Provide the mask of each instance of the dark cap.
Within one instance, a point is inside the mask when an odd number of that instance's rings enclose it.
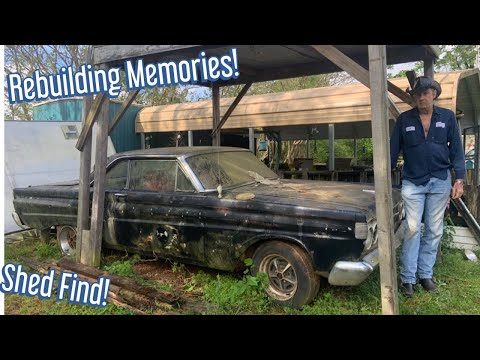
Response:
[[[434,100],[438,98],[440,95],[442,91],[440,84],[436,81],[426,76],[420,76],[415,79],[414,85],[412,90],[408,90],[407,92],[412,96],[416,94],[422,93],[424,91],[429,88],[435,89],[437,93],[435,98]]]

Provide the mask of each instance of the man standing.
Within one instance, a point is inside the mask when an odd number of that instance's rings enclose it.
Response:
[[[421,76],[416,79],[412,90],[408,91],[416,103],[416,107],[401,114],[396,123],[390,140],[391,166],[395,168],[400,150],[402,150],[404,159],[402,193],[407,223],[400,261],[401,269],[400,275],[402,283],[401,292],[410,298],[413,294],[417,271],[420,284],[426,291],[436,291],[436,286],[432,279],[437,252],[443,231],[443,218],[450,194],[453,200],[463,196],[463,181],[465,173],[465,160],[459,131],[454,113],[450,110],[435,106],[434,101],[441,93],[441,88],[438,82],[426,76]],[[422,214],[424,215],[424,233],[420,234]],[[454,168],[455,180],[453,188],[450,169]]]

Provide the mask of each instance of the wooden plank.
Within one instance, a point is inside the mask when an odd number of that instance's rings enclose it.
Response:
[[[98,115],[101,108],[106,99],[106,95],[102,93],[97,95],[89,112],[86,120],[82,127],[82,130],[76,144],[76,148],[81,151],[83,149],[87,135],[91,130],[93,126],[95,120]]]
[[[151,288],[138,284],[134,281],[128,278],[111,274],[105,271],[69,261],[68,259],[63,258],[58,261],[58,266],[71,271],[97,278],[104,276],[111,279],[111,284],[121,287],[139,294],[143,295],[171,304],[179,300],[179,297],[169,292]]]
[[[213,120],[212,128],[215,129],[219,126],[220,122],[220,95],[219,86],[217,82],[212,84],[212,110],[213,112],[212,116]],[[220,141],[221,134],[219,129],[214,134],[212,131],[212,146],[220,146],[221,142]]]
[[[109,101],[103,103],[102,109],[97,122],[96,147],[94,178],[94,183],[90,232],[90,252],[87,256],[88,261],[85,265],[96,266],[100,266],[104,213],[105,191],[106,168],[107,162],[108,130],[109,126]]]
[[[450,245],[452,248],[461,249],[475,250],[480,250],[480,246],[475,239],[472,233],[469,228],[461,227],[455,226],[457,227],[453,227],[455,231],[455,234],[453,234],[453,239]]]
[[[390,169],[389,138],[389,133],[387,113],[387,91],[386,68],[386,45],[369,45],[369,78],[371,86],[372,121],[374,178],[378,239],[380,273],[381,281],[382,313],[392,315],[399,314],[399,308],[397,290],[397,278],[395,248],[392,193],[391,180],[391,172],[384,169]]]
[[[369,81],[368,72],[367,70],[340,51],[333,46],[329,45],[311,45],[311,46],[329,60],[337,65],[359,81],[366,86],[370,88]],[[394,118],[396,119],[400,113],[398,108],[390,97],[388,97],[388,101],[390,110]]]
[[[188,50],[195,47],[202,47],[199,45],[102,45],[94,47],[94,63],[96,65],[116,60],[121,60],[136,57],[144,57],[147,55],[163,53],[172,51],[176,51],[184,49]]]
[[[138,90],[131,91],[123,102],[120,109],[118,111],[113,119],[109,125],[109,128],[108,133],[110,134],[121,119],[127,110],[138,94],[140,90],[141,89],[136,89]]]
[[[91,163],[92,141],[92,132],[90,127],[87,132],[83,147],[80,156],[80,167],[79,190],[78,200],[77,221],[76,250],[76,261],[81,263],[82,239],[83,230],[88,230],[90,223],[89,219],[90,203],[90,179]],[[93,103],[93,95],[83,97],[82,122],[82,129],[86,126],[87,118]],[[87,62],[91,64],[93,61],[93,49],[90,45],[87,56]]]
[[[92,252],[90,234],[90,230],[82,230],[82,242],[80,245],[81,246],[80,251],[80,261],[77,260],[79,263],[87,265],[91,263],[92,263],[91,256]],[[79,244],[77,244],[75,249],[79,249]],[[77,238],[78,236],[78,230],[77,232]],[[88,225],[90,228],[90,223]]]
[[[214,127],[212,132],[212,136],[214,136],[217,132],[225,123],[229,117],[235,109],[252,84],[251,82],[246,84],[245,84],[241,91],[240,92],[230,106],[219,123],[217,123]]]

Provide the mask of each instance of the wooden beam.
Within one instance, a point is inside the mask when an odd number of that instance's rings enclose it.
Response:
[[[104,214],[105,192],[106,169],[107,161],[108,134],[109,124],[109,102],[104,102],[102,106],[101,113],[97,121],[96,148],[95,160],[94,181],[90,237],[90,252],[87,256],[87,261],[86,265],[97,267],[100,265]],[[101,66],[106,70],[109,69],[105,66]]]
[[[434,77],[434,58],[432,57],[427,57],[423,60],[424,64],[424,75],[429,77],[433,79]]]
[[[182,50],[191,51],[196,48],[201,49],[206,49],[200,45],[98,45],[94,47],[94,64],[107,63],[116,60],[123,60],[138,57],[143,57],[150,55],[163,53]]]
[[[106,95],[102,93],[102,94],[97,95],[90,110],[88,114],[87,119],[83,125],[79,138],[76,144],[76,148],[81,151],[83,149],[88,132],[90,132],[93,125],[94,121],[98,114],[106,98]]]
[[[77,219],[76,250],[76,261],[81,263],[82,242],[83,236],[83,230],[88,230],[90,225],[89,210],[90,212],[90,178],[91,162],[92,140],[92,133],[91,128],[87,132],[83,147],[80,154],[80,168],[79,191],[78,200]],[[93,102],[93,95],[83,97],[82,120],[82,129],[86,127],[87,116],[90,112]],[[93,61],[93,49],[90,45],[87,57],[87,62],[91,64]]]
[[[220,141],[220,137],[221,135],[219,129],[221,128],[220,121],[220,98],[219,83],[212,83],[212,97],[213,119],[213,129],[217,131],[213,132],[212,130],[212,146],[220,146],[221,142]]]
[[[240,92],[230,106],[219,123],[215,125],[215,124],[211,135],[214,136],[221,128],[225,123],[229,117],[233,112],[238,104],[251,86],[252,85],[251,81],[250,83],[245,84],[241,91]]]
[[[311,45],[312,47],[329,60],[347,72],[361,83],[370,88],[368,71],[346,55],[331,45]],[[391,87],[389,84],[389,92],[392,88],[392,93],[404,101],[410,104],[411,99],[406,93],[391,83]],[[388,97],[389,107],[391,112],[395,119],[400,115],[399,109],[390,97]]]
[[[138,94],[140,90],[141,89],[136,89],[138,90],[131,91],[123,102],[120,109],[119,110],[110,124],[109,127],[108,133],[110,134],[121,119],[128,109]]]
[[[389,141],[389,133],[387,113],[386,49],[385,45],[369,45],[369,78],[371,86],[372,126],[373,146],[374,178],[378,240],[381,287],[382,309],[383,314],[398,314],[399,310],[397,290],[397,278],[394,235],[393,206],[391,181]]]

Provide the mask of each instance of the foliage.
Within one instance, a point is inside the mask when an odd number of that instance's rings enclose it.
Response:
[[[212,306],[211,313],[218,314],[232,314],[261,313],[265,311],[270,304],[270,300],[267,296],[264,290],[268,282],[267,274],[259,272],[255,277],[250,274],[251,267],[253,263],[252,259],[248,258],[244,260],[246,268],[241,279],[230,275],[222,275],[218,274],[214,279],[206,277],[202,272],[197,279],[198,274],[193,277],[197,284],[201,282],[205,283],[203,288],[204,292],[204,297]]]
[[[76,69],[85,62],[87,53],[88,46],[84,45],[5,45],[4,57],[4,66],[5,74],[12,73],[20,73],[23,77],[32,76],[34,70],[39,70],[44,74],[52,74],[57,73],[62,66],[72,65]],[[5,91],[4,99],[5,109],[5,120],[32,120],[32,103],[9,104],[7,91]]]
[[[450,71],[470,69],[475,68],[476,50],[476,45],[439,45],[440,51],[439,59],[435,64],[435,71]],[[411,64],[410,68],[401,71],[397,73],[388,75],[389,78],[398,77],[405,77],[407,71],[414,70],[417,75],[423,75],[423,62],[416,62]],[[390,70],[393,70],[393,65],[386,67]]]
[[[436,70],[452,71],[457,70],[471,69],[475,67],[476,51],[476,45],[440,45],[441,54],[440,58],[435,65]]]
[[[115,261],[110,264],[103,266],[103,269],[110,273],[122,276],[127,276],[131,277],[136,275],[134,269],[134,265],[140,261],[140,257],[138,255],[134,255],[124,260],[119,260]]]
[[[207,314],[331,314],[381,314],[380,276],[378,269],[364,282],[354,287],[335,287],[323,282],[318,295],[312,304],[304,306],[301,311],[273,305],[263,290],[267,280],[265,273],[252,277],[248,269],[252,263],[248,258],[245,262],[247,272],[241,276],[225,273],[212,275],[199,271],[185,284],[184,291],[192,295],[202,294],[207,302]],[[480,291],[480,268],[477,263],[466,261],[462,250],[447,249],[443,250],[443,261],[435,265],[435,279],[438,285],[438,291],[430,294],[417,285],[413,297],[408,299],[400,295],[400,314],[480,314],[480,303],[477,298]],[[5,295],[5,313],[10,314],[131,314],[110,304],[105,308],[96,308],[59,302],[9,294]],[[5,262],[20,262],[20,257],[27,256],[39,257],[36,250],[39,244],[38,239],[31,238],[24,240],[20,236],[14,242],[7,238],[5,244]],[[144,280],[143,284],[166,290],[172,290],[171,286],[151,280]],[[117,261],[110,261],[108,266],[121,269],[126,266],[118,265],[129,261]],[[44,255],[50,255],[48,250]],[[134,263],[139,259],[134,257]],[[108,262],[104,257],[103,261]]]
[[[24,77],[32,75],[34,70],[39,70],[43,74],[54,74],[58,72],[62,66],[67,66],[72,65],[74,71],[87,61],[88,45],[5,45],[5,74],[12,73],[20,73]],[[153,106],[184,102],[188,101],[188,89],[183,86],[169,86],[160,88],[146,89],[142,89],[137,96],[136,103],[148,106]],[[32,120],[33,102],[24,102],[20,104],[9,104],[7,91],[5,91],[4,102],[6,111],[5,116],[5,120]],[[122,70],[121,75],[122,88],[126,90],[126,81],[125,74]],[[121,100],[125,99],[128,93],[123,91],[117,100]]]
[[[441,241],[442,243],[442,249],[445,247],[450,249],[453,242],[453,238],[456,233],[453,223],[449,215],[448,218],[444,220],[443,232]]]

